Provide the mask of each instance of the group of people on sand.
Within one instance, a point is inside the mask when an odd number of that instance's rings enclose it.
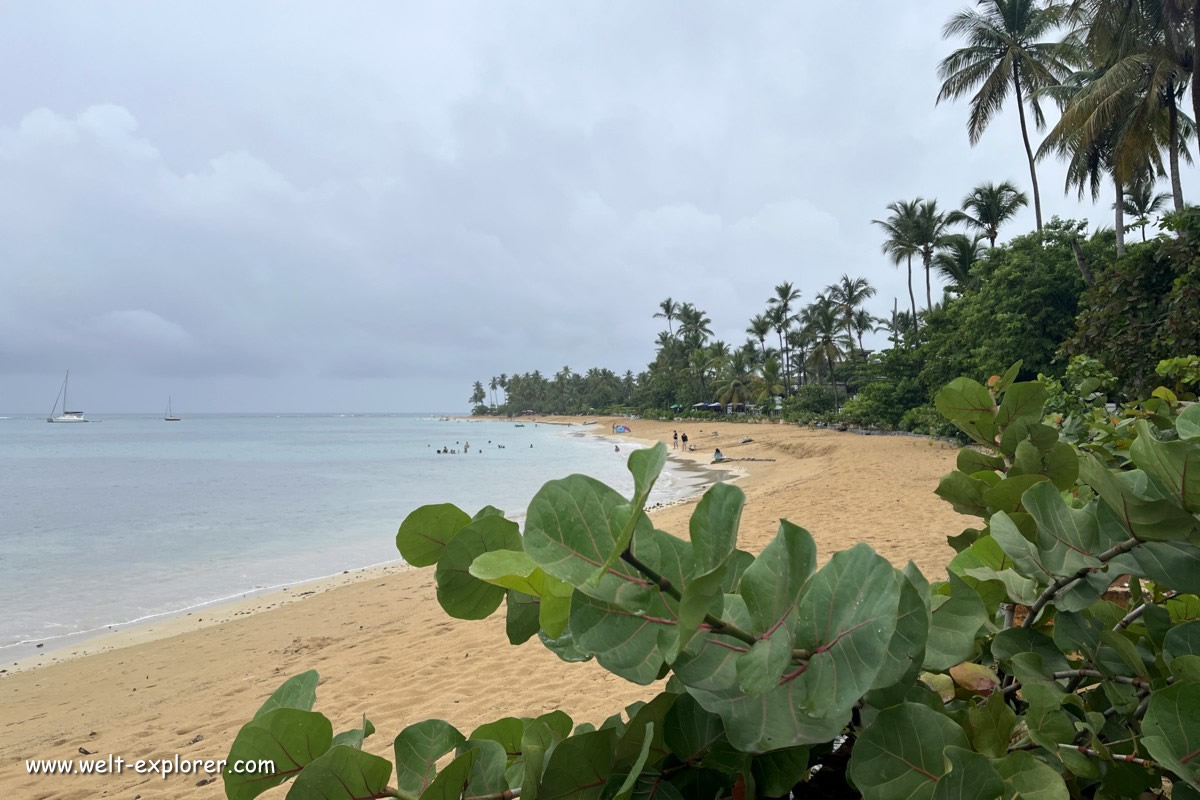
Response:
[[[683,449],[695,451],[695,446],[688,447],[688,436],[685,432],[681,435],[677,430],[673,432],[673,438],[672,449],[681,449],[681,444]]]

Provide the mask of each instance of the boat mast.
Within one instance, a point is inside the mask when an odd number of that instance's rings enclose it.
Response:
[[[68,410],[68,401],[67,397],[69,378],[69,370],[67,370],[63,387],[63,413],[66,414]]]

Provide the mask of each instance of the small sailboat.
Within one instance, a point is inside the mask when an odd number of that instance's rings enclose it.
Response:
[[[168,407],[165,415],[163,420],[170,422],[176,422],[182,419],[178,416],[174,415],[172,411],[171,400],[169,396],[168,401]]]
[[[54,423],[77,423],[90,422],[84,416],[84,412],[68,410],[67,400],[69,379],[69,369],[64,379],[64,381],[51,412],[50,416],[47,417],[47,422]],[[58,405],[60,398],[62,401],[62,413],[57,415]]]

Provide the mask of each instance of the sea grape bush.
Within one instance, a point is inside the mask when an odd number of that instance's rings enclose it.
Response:
[[[630,498],[587,476],[574,475],[545,484],[528,507],[524,531],[490,506],[472,516],[451,505],[426,505],[406,517],[395,538],[401,555],[415,567],[434,567],[438,601],[453,618],[482,619],[503,609],[510,644],[536,639],[565,661],[589,660],[638,685],[666,681],[652,699],[617,712],[597,728],[561,713],[500,718],[465,735],[442,720],[418,721],[395,737],[393,762],[362,750],[371,722],[336,735],[328,718],[314,711],[316,672],[290,678],[238,733],[228,759],[272,758],[275,775],[224,775],[227,798],[247,800],[290,779],[287,799],[428,798],[624,800],[630,798],[864,797],[869,799],[1122,798],[1169,789],[1176,800],[1200,796],[1200,407],[1163,395],[1121,412],[1120,436],[1087,423],[1071,437],[1045,420],[1046,385],[1015,381],[1018,365],[984,385],[961,377],[936,396],[937,409],[973,441],[935,491],[974,523],[948,540],[954,553],[945,579],[931,582],[911,563],[898,569],[861,543],[820,562],[810,533],[785,519],[758,557],[736,548],[743,493],[734,485],[716,484],[697,503],[686,540],[657,530],[642,507],[668,456],[663,445],[634,452],[627,462],[636,487]]]

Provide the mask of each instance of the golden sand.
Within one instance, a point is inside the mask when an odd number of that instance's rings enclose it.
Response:
[[[368,571],[105,637],[54,662],[0,675],[0,798],[222,798],[220,777],[136,775],[30,776],[24,760],[80,758],[80,747],[100,756],[119,755],[128,761],[172,757],[223,759],[238,729],[285,677],[314,667],[321,672],[317,708],[332,719],[335,731],[356,727],[365,711],[379,730],[365,748],[390,758],[391,740],[406,725],[431,717],[446,719],[464,731],[503,715],[530,716],[561,708],[578,720],[598,722],[630,702],[653,695],[655,688],[631,685],[593,664],[564,664],[534,641],[515,649],[506,642],[502,612],[478,623],[449,619],[436,603],[432,571],[396,567]],[[940,477],[954,468],[955,448],[923,438],[858,435],[769,424],[671,423],[600,419],[595,432],[608,436],[613,422],[629,424],[638,439],[671,441],[672,430],[687,432],[697,451],[671,454],[707,464],[717,446],[730,459],[775,459],[732,462],[748,500],[742,518],[740,547],[757,553],[771,538],[781,516],[810,530],[823,557],[863,540],[899,566],[912,559],[930,579],[942,578],[951,554],[944,537],[960,532],[966,521],[932,493]],[[654,512],[655,526],[685,537],[693,500]],[[286,786],[263,795],[282,798]],[[580,423],[576,418],[544,421]]]

